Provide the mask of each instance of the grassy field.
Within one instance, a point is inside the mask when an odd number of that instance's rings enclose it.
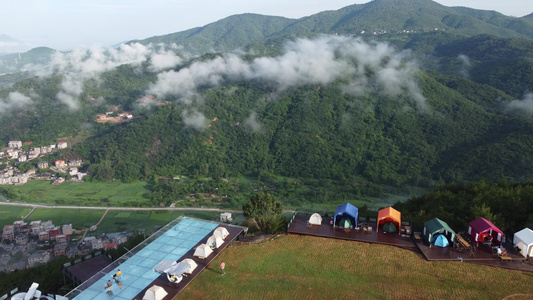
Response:
[[[6,225],[11,225],[15,221],[19,220],[26,215],[31,211],[31,208],[14,206],[0,206],[0,224],[1,228]]]
[[[58,186],[51,185],[50,181],[39,181],[33,180],[22,186],[5,186],[17,192],[22,197],[22,201],[36,203],[59,203],[63,201],[71,205],[87,205],[89,201],[103,205],[121,206],[123,204],[129,204],[134,207],[139,200],[143,200],[143,195],[149,191],[146,186],[148,183],[140,181],[132,183],[112,182],[86,182],[82,183],[66,182]]]
[[[531,299],[533,295],[533,277],[531,273],[458,262],[428,262],[420,254],[394,247],[306,236],[297,236],[289,235],[280,237],[272,241],[254,245],[236,244],[227,249],[175,299],[425,299],[501,299],[514,294],[529,294],[515,299]],[[226,263],[226,275],[221,276],[219,266],[222,261]]]

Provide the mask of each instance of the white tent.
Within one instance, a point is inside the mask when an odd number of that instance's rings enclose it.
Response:
[[[160,286],[155,285],[151,287],[145,292],[145,293],[142,299],[145,300],[161,300],[166,296],[169,294]]]
[[[514,246],[519,248],[520,249],[520,253],[525,257],[530,256],[528,257],[533,257],[533,230],[532,230],[528,228],[524,228],[524,229],[514,234],[513,243]]]
[[[224,227],[219,227],[215,229],[213,235],[215,235],[220,236],[224,241],[226,238],[229,234],[228,230]]]
[[[193,255],[196,257],[203,259],[207,258],[213,251],[212,250],[207,244],[200,244],[196,249]]]
[[[212,249],[218,248],[224,243],[223,239],[219,236],[215,235],[212,235],[212,236],[208,238],[207,243]]]
[[[194,260],[187,258],[182,261],[183,263],[187,263],[189,266],[189,268],[183,273],[187,274],[191,274],[195,269],[198,265],[197,264]]]
[[[321,225],[322,221],[322,218],[320,214],[319,213],[315,213],[311,215],[308,222],[311,225]]]

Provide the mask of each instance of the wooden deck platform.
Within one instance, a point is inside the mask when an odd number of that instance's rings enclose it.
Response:
[[[212,235],[212,232],[209,234],[194,247],[178,260],[178,262],[188,258],[193,259],[198,265],[192,274],[185,276],[180,283],[171,283],[167,278],[166,274],[162,274],[143,290],[132,299],[137,300],[142,300],[145,293],[149,288],[155,285],[160,286],[169,294],[162,300],[171,300],[177,295],[197,276],[223,251],[244,232],[244,228],[239,226],[221,225],[218,227],[224,227],[229,231],[229,235],[223,244],[217,249],[213,250],[213,253],[205,259],[200,259],[193,256],[195,250],[198,245],[206,243],[208,238]],[[213,269],[220,271],[216,265]]]
[[[367,223],[372,227],[372,231],[364,231],[361,227],[359,230],[351,229],[346,230],[342,228],[334,228],[329,222],[330,220],[323,219],[322,225],[308,225],[309,216],[297,214],[294,218],[288,230],[288,233],[326,237],[363,242],[381,244],[395,246],[417,252],[419,251],[410,235],[401,235],[397,233],[392,233],[376,232],[376,223]],[[359,227],[363,226],[360,222]]]
[[[333,228],[329,219],[324,219],[321,225],[308,225],[309,215],[300,214],[296,214],[288,229],[288,233],[325,237],[394,246],[421,253],[429,261],[445,260],[450,261],[460,261],[505,268],[524,271],[533,272],[533,261],[524,264],[524,257],[509,250],[507,255],[510,259],[506,259],[502,260],[501,257],[493,255],[490,248],[485,246],[480,246],[475,252],[475,256],[470,256],[468,251],[461,252],[451,247],[444,248],[436,246],[429,247],[420,239],[416,239],[415,236],[403,236],[396,233],[390,233],[376,232],[376,223],[370,224],[373,228],[373,232],[365,232],[362,230],[346,230],[339,228]]]

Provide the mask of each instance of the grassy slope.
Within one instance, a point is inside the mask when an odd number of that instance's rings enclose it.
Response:
[[[529,294],[533,296],[533,276],[528,273],[459,262],[428,262],[419,254],[394,247],[305,236],[294,236],[288,235],[266,243],[254,245],[238,244],[227,249],[197,278],[175,299],[325,299],[426,299],[500,299],[513,294]],[[218,266],[223,260],[226,264],[226,276],[220,276]]]

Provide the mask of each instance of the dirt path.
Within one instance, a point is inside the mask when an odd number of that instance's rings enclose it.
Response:
[[[32,207],[32,208],[28,214],[23,217],[22,216],[22,221],[29,217],[34,211],[35,211],[36,207]]]
[[[109,211],[110,210],[106,210],[103,214],[100,219],[94,226],[96,226],[97,227],[103,220]],[[90,230],[88,229],[84,229],[84,232],[81,240],[84,240],[84,237],[85,239],[87,232]]]

